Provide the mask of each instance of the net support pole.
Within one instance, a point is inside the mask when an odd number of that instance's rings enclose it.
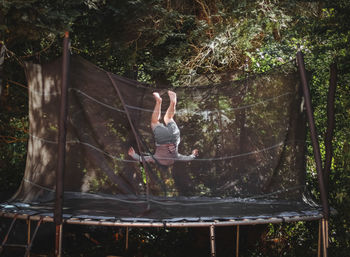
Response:
[[[309,125],[310,133],[313,149],[318,177],[318,181],[319,185],[321,202],[323,211],[323,218],[328,221],[329,215],[329,207],[328,203],[327,194],[324,183],[324,177],[322,167],[322,163],[319,144],[317,132],[314,120],[313,111],[311,101],[310,90],[308,85],[305,66],[302,52],[299,50],[296,56],[299,72],[301,79],[304,98],[307,116]],[[322,235],[323,241],[322,239],[323,247],[323,257],[327,257],[327,242],[326,244],[327,235],[326,234],[328,230],[326,226],[322,226]]]
[[[325,219],[328,219],[329,215],[329,208],[327,196],[324,183],[324,178],[322,168],[322,164],[320,150],[316,128],[314,120],[313,111],[312,107],[309,87],[307,82],[306,71],[302,53],[300,50],[297,54],[297,59],[298,67],[302,83],[305,104],[309,125],[310,133],[313,149],[318,177],[319,186],[321,199],[321,203],[323,208],[323,214]]]
[[[69,67],[69,33],[65,32],[63,43],[62,70],[61,92],[60,107],[59,123],[58,142],[58,160],[56,174],[56,194],[54,216],[54,220],[56,229],[55,246],[55,256],[61,256],[62,244],[62,209],[63,205],[64,185],[65,162],[66,152],[66,141],[67,119],[67,114],[68,110],[67,106],[68,100],[68,89]]]
[[[210,225],[210,239],[211,253],[211,257],[216,257],[216,252],[215,237],[215,227],[212,223],[212,225]]]
[[[139,152],[141,157],[142,163],[146,173],[146,190],[147,200],[149,200],[149,184],[148,186],[149,180],[149,174],[145,159],[143,155],[140,153],[142,152],[141,141],[138,135],[135,127],[133,123],[129,112],[126,106],[126,104],[117,85],[108,71],[107,74],[107,75],[111,82],[119,97],[119,98],[121,101],[132,131],[135,137],[138,149]],[[149,208],[150,208],[149,204],[148,207]]]

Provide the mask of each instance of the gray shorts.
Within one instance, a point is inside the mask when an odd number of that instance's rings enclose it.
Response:
[[[154,127],[153,131],[155,139],[156,145],[168,144],[172,143],[177,145],[180,141],[180,132],[177,125],[174,121],[170,121],[166,126],[164,124],[160,123]]]

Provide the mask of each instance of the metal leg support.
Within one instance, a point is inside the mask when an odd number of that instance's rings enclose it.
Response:
[[[126,243],[125,247],[126,251],[128,251],[129,245],[129,230],[127,226],[126,228]]]
[[[58,225],[56,225],[56,234],[55,251],[55,256],[57,257],[61,257],[62,255],[62,226],[64,225],[60,224]]]
[[[328,231],[327,233],[328,229],[327,226],[328,224],[326,220],[324,219],[322,219],[322,245],[323,253],[323,257],[327,257],[328,255]]]
[[[322,253],[322,257],[327,257],[328,255],[328,233],[328,221],[324,219],[323,219],[319,221],[319,227],[318,246],[318,257],[321,257],[321,251]]]
[[[321,219],[319,222],[318,240],[318,255],[316,256],[321,257],[321,238],[322,230]]]
[[[329,245],[329,221],[327,220],[325,220],[326,232],[325,230],[326,238],[326,246],[328,249]]]
[[[4,239],[0,247],[0,254],[2,253],[5,245],[8,239],[9,235],[12,230],[17,219],[17,215],[15,215],[12,221],[8,231],[4,238]]]
[[[29,218],[27,221],[27,246],[29,246],[31,241],[31,221]],[[30,251],[27,256],[28,257],[30,257]]]
[[[211,225],[210,228],[210,237],[211,253],[211,257],[216,257],[216,253],[215,238],[215,229],[214,225]]]
[[[30,256],[30,252],[32,245],[37,233],[39,228],[42,223],[43,217],[41,217],[37,224],[37,225],[33,234],[32,238],[30,240],[30,230],[29,230],[28,235],[29,235],[28,244],[26,248],[26,251],[24,257],[28,257]],[[30,229],[30,225],[29,224],[28,229],[29,229]]]
[[[237,225],[236,232],[236,257],[239,257],[239,230],[240,232],[239,228],[240,229],[239,225]]]

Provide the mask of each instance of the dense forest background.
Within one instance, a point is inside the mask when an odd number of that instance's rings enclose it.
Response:
[[[106,70],[160,86],[176,86],[187,85],[196,78],[208,74],[222,74],[243,71],[251,73],[267,71],[294,58],[299,48],[305,53],[306,68],[312,73],[310,85],[322,156],[325,157],[325,140],[327,124],[327,99],[330,77],[330,66],[337,72],[337,85],[335,103],[335,125],[333,145],[333,156],[329,177],[329,203],[339,214],[330,218],[330,256],[349,256],[350,244],[350,34],[350,2],[346,0],[325,1],[267,0],[252,1],[240,0],[146,0],[73,0],[69,1],[53,0],[1,0],[0,5],[0,37],[1,49],[0,65],[0,199],[4,201],[13,194],[20,184],[25,166],[28,119],[28,95],[22,61],[41,61],[52,60],[61,55],[64,30],[70,32],[72,53],[80,55]],[[256,228],[262,236],[257,238],[243,254],[247,256],[314,256],[317,248],[317,222],[298,223],[273,225]],[[135,230],[131,236],[141,256],[185,256],[179,246],[182,240],[190,240],[196,233],[189,231],[142,230]],[[307,175],[308,186],[315,198],[319,197],[316,171],[310,140],[308,140]],[[85,237],[91,244],[88,248],[95,249],[97,256],[104,256],[101,249],[108,249]],[[96,234],[118,235],[118,231],[97,230]],[[89,256],[94,250],[90,250],[84,256]]]

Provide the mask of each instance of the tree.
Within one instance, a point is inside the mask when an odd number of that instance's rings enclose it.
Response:
[[[350,154],[350,134],[348,129],[350,98],[348,94],[350,82],[349,33],[350,23],[348,18],[350,3],[344,0],[311,2],[305,1],[281,1],[177,0],[149,0],[145,1],[133,0],[74,0],[70,1],[28,0],[2,0],[0,4],[0,39],[9,50],[5,59],[1,88],[0,103],[1,112],[0,117],[0,185],[3,191],[15,190],[21,178],[25,163],[27,129],[27,101],[25,89],[17,86],[26,84],[21,62],[27,60],[51,60],[61,54],[61,38],[65,30],[69,30],[72,41],[72,51],[81,55],[104,69],[129,76],[137,72],[139,80],[154,83],[158,86],[181,85],[191,83],[201,76],[210,74],[212,81],[218,81],[223,78],[220,73],[235,73],[244,69],[251,72],[264,72],[293,58],[299,46],[304,51],[307,68],[313,74],[310,86],[322,153],[324,154],[323,138],[325,134],[326,122],[326,98],[329,80],[329,66],[336,62],[338,70],[338,84],[336,98],[336,124],[334,140],[334,155],[330,177],[330,202],[340,213],[331,222],[333,254],[343,256],[349,248],[349,236]],[[304,245],[311,242],[312,234],[307,232],[310,227],[297,225],[284,230],[288,232],[297,230],[302,232],[301,237],[293,236],[294,248],[299,244]],[[311,147],[308,143],[309,154],[308,161],[308,184],[314,195],[318,197]]]

